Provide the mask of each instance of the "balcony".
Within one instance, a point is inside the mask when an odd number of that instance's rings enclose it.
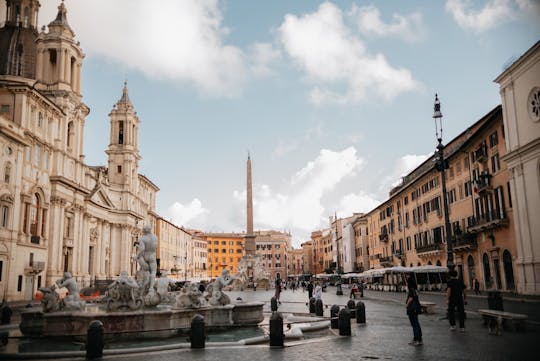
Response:
[[[482,144],[474,151],[474,156],[476,161],[481,162],[487,161],[487,148],[486,146]]]
[[[393,255],[399,259],[404,259],[405,257],[405,255],[403,251],[401,250],[396,250]]]
[[[496,228],[501,227],[507,227],[509,222],[504,211],[498,210],[493,211],[476,216],[472,217],[469,221],[469,225],[468,230],[471,233],[477,233]]]
[[[440,252],[444,249],[442,243],[429,243],[424,245],[418,246],[416,248],[416,253],[419,255],[424,255],[435,254]]]
[[[475,180],[475,190],[480,194],[487,193],[485,192],[490,192],[492,189],[490,179],[491,181],[492,175],[487,172],[483,172],[483,173],[479,175],[478,179]]]
[[[380,256],[379,261],[381,265],[381,266],[385,267],[389,267],[393,265],[393,257],[391,256],[384,256],[386,257],[381,257]]]
[[[35,262],[30,262],[25,268],[25,273],[27,274],[31,274],[36,275],[42,272],[45,268],[45,262],[41,261],[38,262],[34,261]]]
[[[464,252],[473,250],[477,249],[477,242],[476,235],[468,232],[454,236],[453,243],[453,252]]]
[[[379,240],[382,242],[387,242],[389,240],[388,233],[383,233],[379,235]]]

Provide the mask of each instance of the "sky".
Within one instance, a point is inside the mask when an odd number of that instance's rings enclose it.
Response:
[[[65,0],[69,22],[86,55],[83,66],[82,83],[83,101],[92,109],[86,120],[84,151],[88,165],[106,165],[109,134],[109,113],[121,95],[123,83],[127,79],[130,98],[141,121],[139,143],[141,156],[140,171],[159,187],[156,205],[158,214],[178,225],[210,232],[237,232],[245,230],[246,162],[249,152],[253,163],[254,228],[291,232],[294,247],[310,238],[310,232],[328,227],[329,216],[347,217],[356,212],[369,212],[387,198],[390,188],[435,151],[436,139],[432,116],[435,92],[439,94],[444,125],[443,143],[453,138],[501,102],[497,84],[492,81],[510,64],[540,39],[540,0],[354,1],[275,0],[269,1],[235,0]],[[40,27],[54,20],[59,0],[41,0]]]

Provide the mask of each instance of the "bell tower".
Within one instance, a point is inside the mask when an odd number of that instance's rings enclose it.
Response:
[[[106,152],[108,156],[109,180],[112,184],[122,185],[134,192],[136,191],[136,184],[138,177],[138,162],[141,158],[138,148],[138,133],[140,121],[129,98],[127,84],[125,81],[122,96],[114,106],[110,114],[110,143]]]
[[[36,69],[37,88],[46,92],[67,92],[80,97],[81,91],[81,76],[82,62],[84,55],[79,42],[75,40],[75,34],[67,20],[67,11],[63,0],[58,7],[58,12],[56,18],[48,26],[48,32],[45,32],[45,27],[42,28],[37,40]]]

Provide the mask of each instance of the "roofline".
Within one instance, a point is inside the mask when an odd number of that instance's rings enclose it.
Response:
[[[499,83],[501,82],[503,78],[504,78],[512,72],[523,63],[533,54],[540,48],[540,39],[523,54],[509,66],[505,69],[503,71],[498,77],[493,80],[494,82]]]

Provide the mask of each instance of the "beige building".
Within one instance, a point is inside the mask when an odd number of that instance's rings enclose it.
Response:
[[[302,252],[303,250],[302,259],[302,274],[309,274],[309,273],[313,274],[314,269],[313,260],[313,241],[306,241],[301,244]]]
[[[84,54],[67,20],[67,10],[61,2],[56,19],[38,33],[37,24],[39,0],[18,0],[7,2],[7,19],[0,31],[0,183],[0,206],[2,217],[0,225],[0,296],[8,300],[30,300],[39,287],[49,285],[61,277],[64,271],[70,271],[82,286],[88,286],[95,278],[111,278],[123,271],[133,272],[134,243],[144,223],[155,225],[155,195],[159,188],[139,172],[138,128],[139,122],[125,86],[121,97],[110,113],[110,144],[106,152],[109,159],[108,166],[90,166],[84,163],[83,147],[85,118],[90,109],[82,102],[80,82]]]
[[[540,294],[540,222],[538,221],[540,212],[540,42],[537,42],[522,56],[510,66],[495,80],[500,86],[505,133],[504,141],[506,145],[507,153],[502,159],[507,163],[514,209],[516,248],[517,292],[525,294]]]
[[[288,257],[289,261],[288,266],[288,275],[291,276],[297,276],[303,274],[303,253],[304,253],[303,249],[291,249],[291,250]]]
[[[192,231],[193,252],[193,256],[192,271],[193,276],[192,279],[197,280],[208,280],[208,257],[207,242],[204,238],[199,237]]]
[[[158,239],[158,246],[157,255],[160,272],[167,272],[171,278],[176,278],[182,280],[191,279],[194,274],[194,243],[191,234],[185,230],[162,218],[158,217],[156,222],[155,233]]]
[[[270,274],[271,278],[275,279],[279,273],[280,278],[286,278],[288,275],[288,268],[289,262],[288,255],[290,254],[291,244],[291,235],[287,233],[276,231],[255,231],[256,253],[262,261],[265,266],[266,271]]]
[[[448,236],[452,239],[456,267],[468,285],[472,285],[472,279],[478,278],[483,289],[494,288],[505,290],[515,290],[514,270],[516,253],[512,203],[510,198],[508,176],[503,158],[506,153],[505,136],[502,119],[502,110],[499,105],[445,146],[444,151],[448,166],[446,173],[451,234],[447,235],[444,228],[443,206],[441,190],[441,174],[436,168],[433,156],[403,178],[402,184],[392,189],[388,200],[366,215],[370,268],[388,267],[395,265],[409,266],[426,265],[446,265]]]

